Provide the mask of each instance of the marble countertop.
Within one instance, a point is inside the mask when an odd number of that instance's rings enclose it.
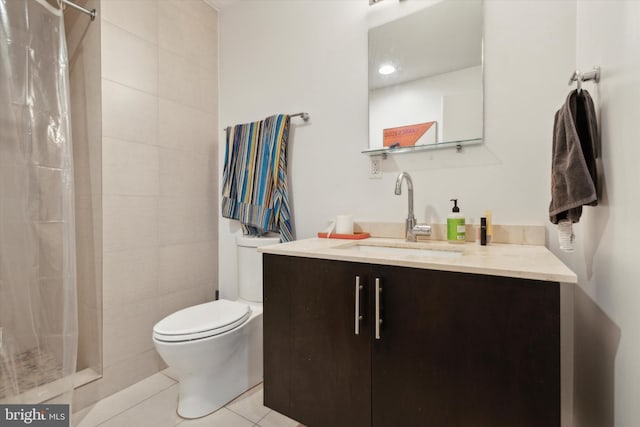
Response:
[[[577,276],[551,252],[546,247],[538,245],[503,244],[491,244],[487,246],[481,246],[476,243],[451,244],[445,241],[424,241],[416,243],[406,242],[402,239],[382,238],[372,238],[356,240],[310,238],[291,242],[257,248],[260,252],[272,254],[386,265],[500,276],[567,283],[577,283]],[[402,251],[394,248],[418,249],[418,251]],[[452,252],[461,252],[461,256],[452,256]],[[362,244],[366,248],[355,248]],[[384,248],[393,248],[388,251]]]

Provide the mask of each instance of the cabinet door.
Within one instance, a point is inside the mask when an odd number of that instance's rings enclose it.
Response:
[[[560,425],[560,349],[559,284],[547,282],[395,267],[379,267],[372,277],[380,279],[382,288],[383,321],[380,340],[374,339],[372,368],[373,425],[379,427],[395,426],[500,427],[551,427]]]
[[[367,277],[370,266],[344,262],[264,254],[264,399],[267,406],[311,427],[346,426],[371,426],[371,326]],[[356,275],[360,277],[363,288],[360,295],[363,319],[360,323],[360,334],[355,334]]]

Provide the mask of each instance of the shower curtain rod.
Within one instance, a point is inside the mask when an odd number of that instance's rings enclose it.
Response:
[[[301,112],[297,113],[288,115],[291,117],[301,117],[305,122],[309,121],[310,117],[309,113],[305,112]],[[233,127],[230,126],[228,126],[223,129],[227,132]]]
[[[91,21],[94,21],[96,16],[96,9],[89,10],[72,2],[69,0],[60,0],[63,4],[67,5],[73,8],[90,16]]]

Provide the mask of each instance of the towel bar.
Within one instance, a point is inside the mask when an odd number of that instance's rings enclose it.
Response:
[[[305,112],[301,112],[297,113],[291,114],[288,116],[293,117],[300,117],[302,118],[304,122],[308,122],[310,118],[310,117],[309,113]],[[231,129],[231,126],[228,126],[224,128],[224,131],[227,132]]]

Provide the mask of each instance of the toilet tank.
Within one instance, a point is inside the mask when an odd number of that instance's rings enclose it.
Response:
[[[263,302],[262,273],[262,254],[257,251],[258,247],[277,244],[280,243],[280,239],[276,237],[237,236],[236,241],[237,245],[238,287],[239,297],[246,300],[257,302]]]

